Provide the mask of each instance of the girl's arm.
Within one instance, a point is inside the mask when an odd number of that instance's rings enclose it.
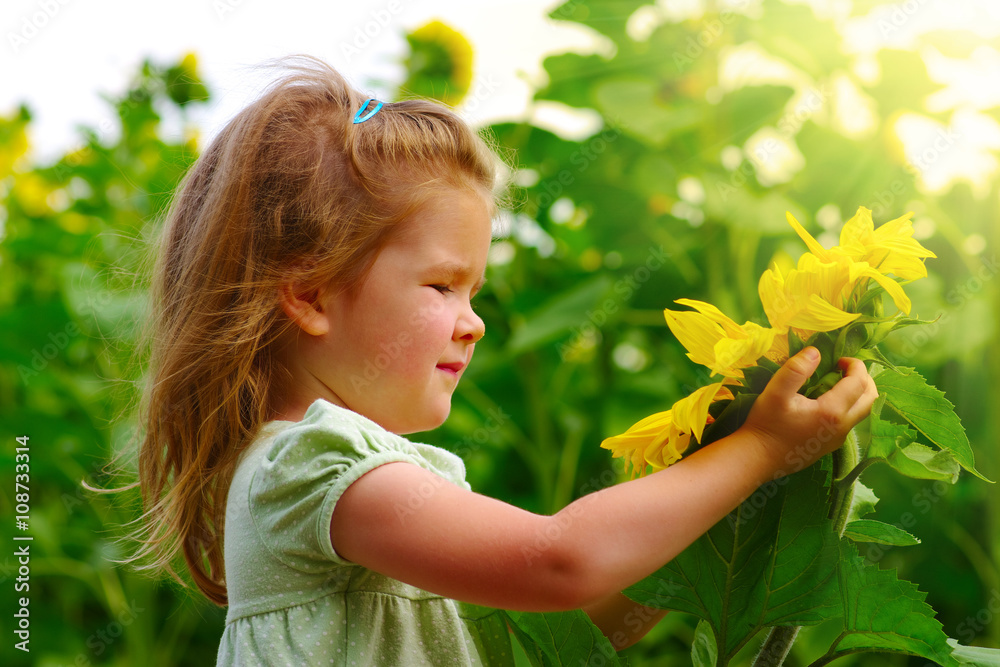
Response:
[[[499,608],[532,611],[568,610],[595,605],[653,572],[682,551],[765,482],[809,464],[840,445],[849,429],[867,414],[878,392],[860,360],[841,360],[846,376],[830,391],[814,401],[796,393],[818,364],[818,352],[808,347],[779,370],[755,404],[746,424],[735,433],[699,450],[666,470],[589,494],[551,516],[541,516],[460,488],[412,464],[392,463],[376,468],[352,484],[338,501],[331,523],[331,543],[342,557],[406,583],[451,598]],[[808,441],[823,443],[819,449],[802,445]],[[415,496],[424,500],[417,508],[409,504]]]
[[[616,593],[594,604],[583,607],[583,610],[611,643],[615,650],[619,651],[636,643],[652,629],[669,611],[648,607],[632,600],[621,593]]]

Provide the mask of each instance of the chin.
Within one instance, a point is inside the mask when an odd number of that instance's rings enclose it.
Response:
[[[438,428],[446,421],[450,413],[450,404],[443,410],[436,410],[429,414],[417,424],[408,430],[407,433],[413,433],[430,431]]]

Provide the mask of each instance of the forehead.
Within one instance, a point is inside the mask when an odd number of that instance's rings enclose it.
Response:
[[[478,252],[485,243],[487,250],[492,234],[491,210],[493,205],[489,198],[472,190],[462,189],[442,189],[429,194],[417,209],[401,223],[393,239],[386,248],[419,250],[431,254],[444,254],[458,252]]]

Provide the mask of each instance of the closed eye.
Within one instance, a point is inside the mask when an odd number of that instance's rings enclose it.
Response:
[[[449,286],[442,284],[433,284],[429,286],[443,294],[449,293],[453,291]]]

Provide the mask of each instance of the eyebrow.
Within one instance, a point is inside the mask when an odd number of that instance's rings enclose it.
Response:
[[[436,273],[440,272],[452,279],[456,277],[464,277],[473,275],[471,269],[466,265],[450,261],[446,261],[431,267],[430,271]],[[486,278],[483,274],[475,283],[473,287],[473,292],[480,291],[486,282]]]

